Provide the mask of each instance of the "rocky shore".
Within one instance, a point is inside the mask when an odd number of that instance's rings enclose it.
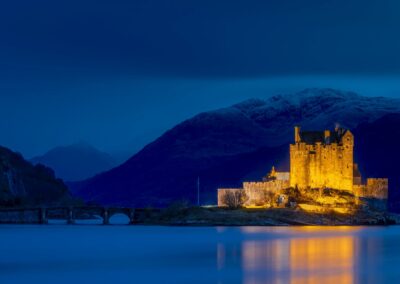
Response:
[[[170,208],[155,211],[150,209],[139,217],[138,224],[157,225],[201,226],[266,226],[319,225],[333,226],[348,225],[391,225],[400,224],[400,215],[385,212],[365,211],[356,211],[351,213],[343,214],[332,211],[332,212],[323,213],[307,212],[300,209],[282,208],[260,209],[240,209],[232,210],[221,208],[215,208],[194,207],[190,208]]]

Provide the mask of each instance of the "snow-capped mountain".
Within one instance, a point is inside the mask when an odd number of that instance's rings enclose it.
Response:
[[[338,124],[345,128],[352,129],[361,123],[373,121],[387,113],[395,113],[400,111],[400,100],[381,97],[366,97],[358,95],[353,92],[348,92],[331,89],[307,89],[295,94],[281,95],[273,96],[266,100],[252,99],[233,106],[253,121],[265,129],[270,137],[268,144],[270,146],[280,145],[289,141],[288,138],[292,139],[293,125],[300,125],[305,129],[315,130],[332,128],[334,124]]]
[[[238,186],[244,180],[259,179],[275,164],[280,169],[288,169],[288,145],[293,139],[293,127],[298,124],[304,129],[317,129],[332,128],[338,123],[347,128],[353,129],[361,124],[366,125],[390,113],[400,113],[400,100],[380,97],[364,97],[351,92],[345,92],[332,89],[307,89],[298,93],[286,95],[277,95],[264,100],[260,99],[251,99],[224,109],[202,113],[185,121],[168,131],[120,166],[86,181],[72,185],[73,192],[84,199],[106,204],[121,204],[135,206],[163,206],[176,199],[186,199],[194,201],[196,197],[197,178],[201,179],[201,195],[203,203],[215,203],[216,189],[222,186]]]

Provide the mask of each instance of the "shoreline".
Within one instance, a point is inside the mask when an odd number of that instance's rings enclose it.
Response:
[[[379,226],[396,225],[400,224],[400,215],[395,213],[365,210],[355,210],[350,213],[340,213],[333,211],[313,212],[309,212],[299,208],[249,208],[231,209],[216,207],[187,207],[172,206],[162,209],[149,208],[141,209],[127,225],[133,226],[137,225],[156,226],[191,226],[195,227],[228,226],[280,226],[284,227],[291,226]],[[33,217],[26,213],[22,219],[15,219],[16,215],[5,215],[6,218],[0,218],[0,225],[5,224],[40,224],[33,213]],[[87,220],[96,220],[101,223],[88,225],[108,225],[109,223],[104,223],[102,217],[98,215],[85,215],[81,215],[75,216],[75,220],[79,222]],[[74,225],[76,221],[68,223],[68,219],[60,218],[62,216],[52,216],[47,221],[66,221],[68,225]],[[117,212],[112,215],[124,213]],[[85,225],[87,224],[75,224],[77,225]]]

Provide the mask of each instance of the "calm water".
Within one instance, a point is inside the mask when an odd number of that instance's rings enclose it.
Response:
[[[398,283],[400,279],[400,227],[228,227],[164,227],[76,225],[22,226],[2,225],[0,229],[0,283],[199,283],[335,283]]]

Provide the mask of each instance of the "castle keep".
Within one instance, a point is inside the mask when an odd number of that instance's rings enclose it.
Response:
[[[294,128],[294,143],[290,145],[290,172],[279,172],[273,167],[271,172],[262,181],[252,182],[243,182],[243,188],[229,189],[218,189],[218,206],[226,206],[226,196],[230,194],[238,196],[242,193],[247,197],[244,206],[264,206],[266,201],[266,196],[273,197],[277,200],[284,200],[281,196],[284,191],[291,188],[303,193],[309,190],[316,189],[335,192],[342,192],[354,197],[357,200],[366,199],[374,199],[386,201],[388,196],[388,180],[384,178],[368,178],[365,185],[362,182],[362,178],[353,157],[354,137],[350,130],[347,130],[337,127],[333,130],[317,131],[302,131],[299,126]],[[322,198],[319,195],[319,203],[321,204],[330,198]],[[331,202],[336,203],[336,200]]]
[[[290,186],[301,188],[332,188],[353,191],[355,166],[353,162],[353,154],[354,138],[351,131],[337,128],[333,131],[326,130],[322,132],[316,131],[306,131],[302,132],[299,127],[295,127],[295,143],[290,145]]]

